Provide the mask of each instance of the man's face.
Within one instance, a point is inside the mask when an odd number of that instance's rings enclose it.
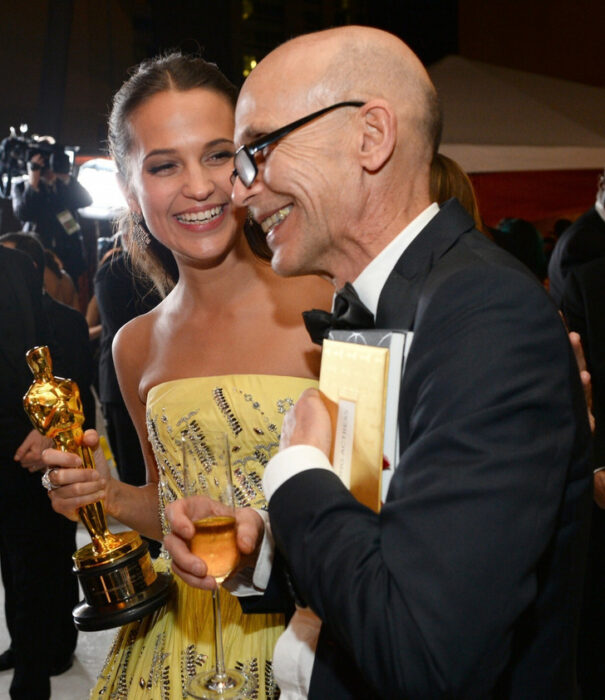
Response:
[[[354,170],[348,154],[353,134],[351,120],[356,111],[354,106],[332,111],[300,127],[256,155],[258,175],[248,189],[236,178],[232,197],[237,205],[247,206],[267,235],[267,241],[273,253],[272,267],[281,275],[322,274],[334,276],[333,266],[341,233],[346,230],[350,215],[349,203],[350,192],[348,183]],[[244,86],[236,110],[235,145],[249,144],[253,140],[321,108],[327,104],[310,104],[306,97],[308,92],[301,84],[299,92],[290,81],[287,99],[274,86],[284,80],[277,75],[272,79],[269,69]]]

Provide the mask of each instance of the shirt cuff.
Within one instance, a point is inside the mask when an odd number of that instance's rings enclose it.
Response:
[[[253,584],[257,591],[259,590],[264,591],[268,584],[272,569],[274,554],[274,541],[271,530],[268,511],[259,511],[264,521],[265,526],[263,538],[257,559],[252,579]]]
[[[278,452],[269,462],[265,469],[263,480],[263,490],[268,504],[275,491],[286,481],[299,473],[311,469],[321,468],[333,471],[328,457],[318,448],[306,445],[295,445]]]
[[[258,509],[253,509],[262,517],[264,524],[264,531],[263,538],[255,566],[242,569],[235,575],[226,580],[223,585],[230,593],[238,597],[256,596],[265,591],[270,577],[273,561],[274,544],[270,529],[268,512]]]
[[[597,474],[595,473],[605,470],[605,466],[602,466],[598,467],[593,470],[593,474]]]

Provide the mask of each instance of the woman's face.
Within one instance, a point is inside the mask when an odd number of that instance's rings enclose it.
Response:
[[[133,144],[129,157],[128,199],[131,210],[142,213],[151,233],[174,253],[177,260],[208,261],[222,258],[239,238],[243,213],[232,206],[230,177],[233,167],[233,109],[225,97],[210,90],[196,88],[185,92],[169,91],[156,94],[138,107],[129,118]]]

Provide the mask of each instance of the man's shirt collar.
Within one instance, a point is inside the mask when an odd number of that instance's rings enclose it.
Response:
[[[352,283],[362,301],[372,313],[376,316],[379,297],[383,287],[397,262],[406,249],[429,222],[439,211],[438,203],[432,203],[403,229],[366,267]]]

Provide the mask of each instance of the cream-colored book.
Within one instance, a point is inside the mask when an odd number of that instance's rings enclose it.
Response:
[[[325,399],[333,422],[333,440],[331,460],[334,469],[346,486],[359,501],[378,512],[381,504],[381,479],[383,464],[383,448],[389,353],[387,348],[361,345],[353,343],[325,340],[323,344],[319,388]]]

